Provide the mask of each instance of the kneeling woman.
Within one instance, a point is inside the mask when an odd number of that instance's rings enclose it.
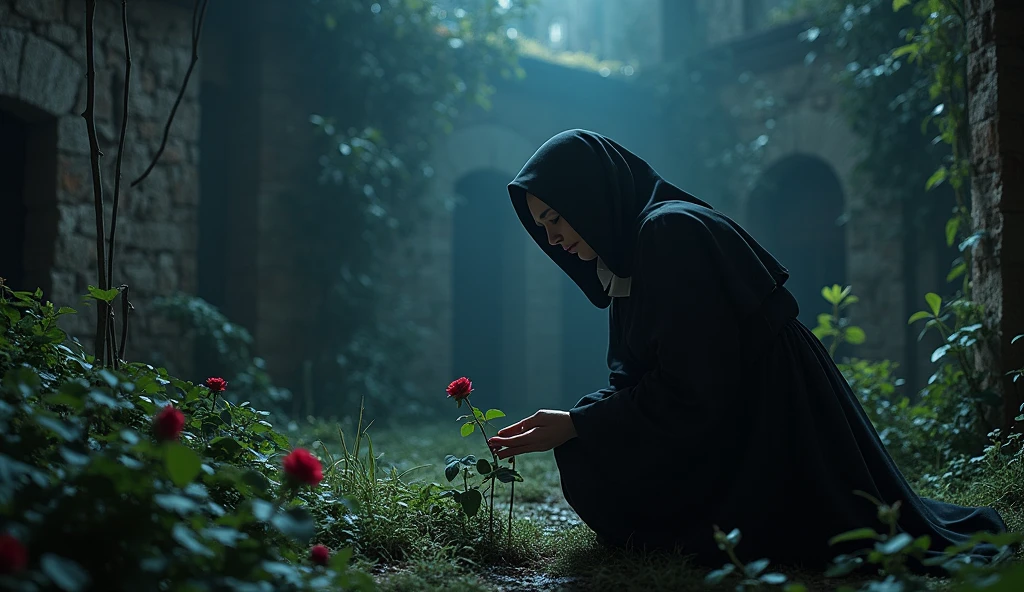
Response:
[[[799,306],[785,285],[790,273],[734,221],[663,179],[643,160],[605,136],[574,129],[554,136],[538,150],[508,187],[516,213],[538,245],[580,287],[594,305],[609,309],[609,386],[584,397],[569,412],[543,410],[503,430],[490,441],[500,457],[554,449],[566,501],[602,539],[616,545],[650,548],[679,548],[703,561],[722,563],[723,557],[713,540],[713,525],[743,531],[739,554],[748,561],[765,556],[783,563],[820,564],[853,547],[829,546],[832,536],[858,527],[879,527],[875,505],[853,492],[863,491],[888,504],[901,501],[900,529],[914,536],[930,535],[933,552],[964,541],[976,531],[1005,532],[1006,526],[994,509],[961,507],[917,496],[892,460],[845,379],[817,338],[796,319]],[[998,549],[982,545],[973,552],[980,561],[992,559]]]

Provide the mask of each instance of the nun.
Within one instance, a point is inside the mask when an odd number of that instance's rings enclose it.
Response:
[[[829,545],[830,537],[865,526],[883,530],[876,507],[863,493],[889,505],[900,503],[899,530],[915,537],[930,536],[930,557],[978,532],[1005,533],[1006,525],[994,508],[959,506],[917,496],[888,453],[846,380],[818,339],[798,319],[799,305],[785,285],[790,272],[740,226],[705,202],[664,180],[648,163],[613,140],[578,128],[557,134],[540,147],[507,188],[516,214],[537,245],[575,282],[594,306],[609,310],[608,386],[585,396],[568,411],[544,409],[502,430],[488,442],[502,460],[524,453],[554,450],[565,500],[605,544],[638,549],[678,549],[703,563],[720,565],[726,558],[714,541],[714,528],[742,531],[738,554],[745,562],[765,557],[781,563],[816,567],[872,541]],[[1007,551],[982,543],[967,555],[985,563]]]

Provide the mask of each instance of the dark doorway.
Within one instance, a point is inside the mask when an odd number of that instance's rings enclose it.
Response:
[[[564,274],[560,273],[562,280],[562,337],[561,344],[563,405],[572,406],[583,396],[607,386],[609,374],[607,363],[608,325],[608,310],[595,307],[575,283]]]
[[[755,239],[773,254],[792,274],[786,285],[798,300],[801,309],[800,320],[811,329],[817,325],[817,315],[828,311],[830,306],[821,295],[822,287],[834,284],[846,285],[846,229],[842,222],[844,198],[839,180],[827,164],[813,156],[795,155],[783,160],[766,171],[751,195],[749,210],[750,230]]]
[[[25,196],[25,175],[28,132],[28,124],[6,111],[0,109],[0,210],[3,214],[0,218],[0,277],[5,278],[6,285],[16,290],[29,290],[25,283],[25,228],[27,212]]]
[[[493,170],[479,170],[466,175],[455,186],[461,200],[454,210],[453,261],[453,376],[468,376],[489,401],[495,401],[507,407],[521,401],[526,348],[525,329],[526,305],[524,232],[508,201],[507,190],[508,174]]]
[[[6,100],[0,102],[0,213],[0,275],[13,290],[33,291],[42,288],[44,300],[51,297],[51,275],[56,247],[57,213],[56,120],[43,112],[23,103]]]

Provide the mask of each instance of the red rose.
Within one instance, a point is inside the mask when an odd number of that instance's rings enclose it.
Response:
[[[171,405],[166,405],[155,417],[153,423],[153,430],[154,434],[158,440],[166,441],[171,440],[178,440],[185,425],[185,417],[183,413]]]
[[[449,398],[453,398],[457,401],[461,401],[468,398],[473,389],[472,388],[472,383],[467,377],[462,377],[450,383],[446,390]]]
[[[318,544],[312,547],[310,553],[310,558],[312,562],[318,565],[325,566],[328,564],[330,556],[330,551],[326,546]]]
[[[227,381],[222,378],[218,377],[211,377],[206,380],[205,384],[211,392],[217,393],[222,392],[226,390]]]
[[[28,560],[28,553],[26,549],[18,539],[13,536],[8,534],[0,535],[0,574],[13,574],[22,571],[26,567]]]
[[[307,450],[302,448],[298,448],[289,453],[283,460],[283,471],[290,480],[296,483],[305,484],[312,486],[316,486],[322,481],[323,477],[322,467],[320,461]]]

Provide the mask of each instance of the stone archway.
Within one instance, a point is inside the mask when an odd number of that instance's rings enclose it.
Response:
[[[431,283],[423,292],[429,296],[433,313],[431,323],[436,329],[436,349],[431,356],[431,372],[445,372],[432,381],[441,380],[459,371],[455,366],[453,342],[454,308],[454,238],[456,230],[452,211],[457,207],[458,185],[474,172],[488,171],[505,179],[501,186],[510,181],[540,145],[505,127],[493,124],[481,124],[458,129],[435,152],[436,172],[434,191],[451,200],[447,215],[437,217],[421,235],[425,238],[419,241],[429,252],[430,268],[424,272],[431,277]],[[503,361],[509,367],[503,374],[510,381],[505,390],[518,396],[503,409],[510,414],[543,404],[551,394],[559,392],[561,379],[560,300],[554,296],[561,288],[561,273],[523,232],[512,234],[507,248],[522,252],[522,291],[526,295],[522,314],[524,351],[522,357],[506,356]],[[508,216],[510,223],[515,215],[505,193],[496,196],[495,214]]]
[[[755,238],[790,270],[791,276],[787,284],[800,303],[800,320],[810,327],[816,326],[816,316],[827,309],[827,304],[820,295],[822,286],[836,284],[844,285],[847,281],[846,227],[841,222],[845,205],[844,195],[841,184],[831,167],[820,158],[804,154],[793,154],[781,160],[766,170],[751,194],[748,207],[749,227]]]
[[[59,280],[58,268],[72,266],[59,255],[58,227],[61,216],[59,204],[58,152],[62,144],[68,146],[72,117],[81,123],[81,117],[72,113],[84,70],[57,46],[29,32],[0,27],[0,162],[0,204],[6,214],[0,228],[0,273],[14,289],[29,290],[42,289],[45,298],[64,304],[75,304],[74,296],[67,283]]]

